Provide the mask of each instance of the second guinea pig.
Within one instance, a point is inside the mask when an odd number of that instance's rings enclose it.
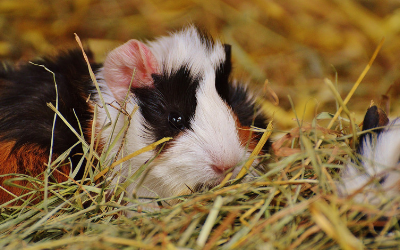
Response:
[[[345,166],[341,173],[341,181],[337,185],[340,196],[345,197],[349,196],[354,197],[354,200],[359,203],[366,203],[378,205],[394,198],[400,194],[399,188],[400,182],[399,164],[400,154],[400,119],[397,118],[390,121],[384,111],[376,106],[372,106],[366,112],[363,123],[363,130],[365,133],[360,136],[357,150],[358,164],[354,161],[348,162]]]

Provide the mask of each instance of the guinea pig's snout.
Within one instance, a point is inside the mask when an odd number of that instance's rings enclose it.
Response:
[[[240,149],[233,154],[221,154],[217,155],[220,157],[216,157],[216,155],[214,155],[210,158],[212,159],[209,166],[213,170],[215,174],[220,175],[222,175],[232,171],[237,167],[242,159],[242,153]]]
[[[236,166],[236,163],[235,165],[227,164],[212,164],[211,167],[215,172],[219,174],[223,174],[227,171]]]

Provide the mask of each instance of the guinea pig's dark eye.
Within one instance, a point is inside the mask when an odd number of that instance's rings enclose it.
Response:
[[[168,117],[168,121],[171,127],[175,129],[182,130],[185,128],[184,124],[184,120],[182,116],[178,113],[174,112],[171,112]]]

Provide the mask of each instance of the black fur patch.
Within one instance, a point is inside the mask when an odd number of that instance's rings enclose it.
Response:
[[[215,42],[212,36],[205,30],[198,27],[196,27],[198,33],[200,37],[200,40],[204,46],[208,49],[210,49],[214,46]]]
[[[49,152],[52,132],[54,113],[47,105],[50,101],[55,107],[56,95],[53,74],[47,71],[43,67],[27,63],[16,68],[4,67],[0,70],[0,141],[15,141],[14,150],[26,144],[37,144]],[[92,116],[92,111],[86,99],[94,88],[88,72],[87,65],[80,50],[73,50],[62,54],[54,58],[48,58],[34,61],[35,64],[43,65],[55,74],[55,80],[57,84],[59,102],[59,111],[79,133],[79,127],[74,112],[78,118],[85,133],[91,135],[90,131]],[[57,118],[54,134],[54,142],[53,153],[61,154],[78,141],[76,137],[60,118]],[[82,153],[82,148],[77,146],[71,154]],[[93,70],[97,70],[100,65],[92,65]]]
[[[219,65],[219,66],[216,71],[216,87],[217,91],[222,99],[227,102],[231,98],[229,97],[230,93],[230,86],[231,84],[229,80],[232,68],[231,59],[231,45],[225,44],[224,43],[225,57],[225,61]]]
[[[376,106],[371,106],[367,111],[364,117],[363,124],[363,131],[365,130],[374,129],[373,132],[365,133],[367,134],[362,134],[359,139],[360,143],[359,147],[358,147],[357,151],[360,152],[362,151],[363,144],[365,140],[370,139],[372,139],[371,133],[375,133],[379,136],[380,134],[383,130],[383,128],[375,129],[374,128],[382,127],[387,125],[389,122],[389,120],[387,116],[384,111]]]
[[[386,181],[389,176],[388,174],[380,178],[379,182],[382,186],[383,185],[385,181]]]
[[[265,116],[260,112],[258,107],[253,103],[253,100],[248,98],[248,93],[245,87],[242,85],[233,86],[233,85],[230,81],[230,76],[232,68],[231,57],[231,46],[225,43],[224,46],[226,56],[226,60],[220,65],[216,71],[216,87],[217,91],[220,96],[232,109],[237,116],[239,120],[242,125],[250,127],[252,125],[259,128],[266,128],[267,124],[267,120]],[[269,148],[271,144],[268,140],[263,149],[265,151]]]
[[[153,74],[154,84],[154,88],[150,87],[132,89],[132,91],[138,99],[138,103],[141,113],[146,121],[146,128],[150,134],[155,136],[155,140],[161,139],[164,137],[173,137],[179,134],[182,131],[170,125],[169,120],[170,113],[182,115],[183,121],[184,129],[191,129],[191,124],[190,123],[195,113],[197,104],[196,93],[200,79],[192,77],[187,67],[183,66],[177,71],[169,76],[165,74],[161,75]]]
[[[230,85],[229,94],[230,92],[229,98],[227,102],[232,108],[234,112],[237,116],[241,124],[241,125],[250,127],[252,125],[259,128],[267,128],[267,119],[265,115],[261,112],[259,107],[255,104],[254,104],[252,99],[248,97],[248,93],[246,88],[242,85],[232,86],[234,85]],[[270,140],[268,140],[263,147],[263,151],[267,152],[271,144]],[[261,133],[257,133],[260,138],[262,135]]]
[[[371,106],[367,111],[363,121],[363,130],[373,129],[378,127],[387,125],[389,120],[383,110],[380,109],[376,106]],[[381,129],[377,129],[373,131],[377,132],[375,133],[379,133],[383,130]]]

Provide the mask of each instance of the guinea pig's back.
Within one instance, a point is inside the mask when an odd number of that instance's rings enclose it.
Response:
[[[90,137],[93,112],[88,98],[94,90],[87,66],[82,54],[79,50],[63,52],[55,58],[46,58],[11,67],[4,63],[0,70],[0,180],[2,187],[4,181],[17,176],[13,173],[27,175],[35,177],[43,173],[49,160],[50,149],[53,140],[52,157],[53,161],[77,142],[76,136],[60,117],[55,118],[55,111],[50,108],[50,104],[57,108],[60,113],[68,122],[70,126],[80,134],[80,127],[85,137]],[[69,163],[50,173],[58,181],[65,181],[70,170]],[[82,147],[76,146],[71,152],[73,167],[79,160]],[[0,204],[10,199],[10,194],[0,189]],[[25,192],[14,186],[6,188],[13,194]],[[16,184],[30,187],[27,180],[13,182]],[[99,66],[93,64],[93,70],[97,70]]]

